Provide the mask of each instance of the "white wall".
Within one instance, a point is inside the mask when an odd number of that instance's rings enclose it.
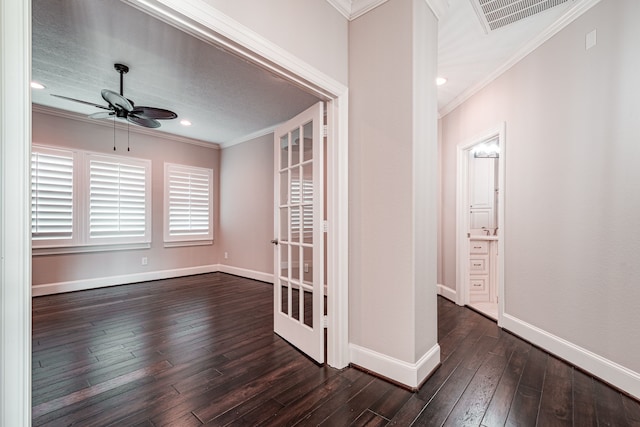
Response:
[[[348,82],[348,52],[347,48],[348,20],[325,0],[272,0],[266,1],[244,0],[204,0],[205,2],[289,52],[319,70],[343,84]]]
[[[640,228],[638,220],[640,209],[640,142],[640,87],[638,81],[640,66],[637,43],[640,38],[640,3],[635,0],[604,0],[543,45],[482,91],[441,120],[443,145],[443,279],[446,286],[455,288],[455,146],[502,122],[506,122],[505,265],[505,326],[596,374],[636,396],[640,396],[640,313],[638,309],[640,266]],[[597,46],[585,52],[585,34],[597,28]]]
[[[436,137],[435,110],[435,85],[428,83],[423,86],[420,81],[433,82],[435,77],[436,20],[423,1],[391,0],[353,21],[350,27],[350,129],[349,174],[350,214],[350,338],[353,362],[411,386],[416,386],[402,380],[393,365],[414,364],[437,345],[435,296],[436,269]],[[430,107],[433,121],[424,120]]]
[[[274,192],[273,175],[273,134],[269,134],[250,141],[221,150],[220,189],[220,230],[218,244],[221,264],[234,268],[273,275],[273,246],[269,241],[274,238],[273,196]],[[223,258],[226,251],[228,259]]]
[[[218,259],[217,240],[220,227],[218,223],[218,211],[219,151],[213,143],[210,148],[176,141],[161,134],[154,136],[138,133],[133,130],[130,134],[131,151],[127,152],[127,130],[116,130],[117,151],[113,151],[114,130],[110,127],[34,111],[32,121],[33,143],[38,144],[64,147],[152,160],[152,241],[149,249],[54,255],[37,255],[33,257],[33,285],[42,288],[44,292],[56,291],[56,286],[40,286],[78,281],[88,283],[99,284],[100,280],[115,276],[133,275],[134,277],[159,271],[175,271],[179,273],[188,273],[185,269],[216,265]],[[165,248],[163,242],[164,162],[168,162],[213,169],[214,179],[214,245]],[[141,265],[141,257],[147,257],[148,265]],[[113,284],[108,280],[103,283]]]

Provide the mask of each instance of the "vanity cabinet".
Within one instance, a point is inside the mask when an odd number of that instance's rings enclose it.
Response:
[[[469,268],[469,295],[471,303],[478,302],[496,302],[497,274],[497,240],[479,239],[470,238],[470,245]]]

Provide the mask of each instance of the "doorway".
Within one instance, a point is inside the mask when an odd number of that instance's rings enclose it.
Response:
[[[457,208],[456,231],[457,253],[456,260],[457,304],[468,306],[495,320],[500,324],[503,311],[504,267],[504,210],[505,125],[501,124],[459,145],[457,149]]]

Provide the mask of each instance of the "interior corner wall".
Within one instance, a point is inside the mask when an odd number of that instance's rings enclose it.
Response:
[[[273,210],[274,198],[273,140],[274,136],[270,134],[239,144],[221,150],[220,187],[220,216],[219,263],[230,272],[236,272],[265,281],[272,281],[273,269],[273,246],[270,242],[274,237],[274,214]]]
[[[430,345],[437,346],[435,334],[436,324],[435,311],[425,314],[428,318],[425,324],[417,325],[420,307],[435,302],[435,250],[433,256],[432,283],[422,283],[422,273],[416,264],[430,260],[415,260],[417,244],[425,235],[417,235],[415,202],[425,202],[415,198],[424,182],[416,182],[416,166],[423,163],[414,163],[414,155],[421,152],[421,144],[435,144],[435,122],[432,134],[414,127],[416,98],[429,95],[414,84],[414,72],[418,68],[414,56],[414,16],[419,12],[412,1],[390,0],[352,21],[350,25],[349,100],[349,171],[350,219],[349,335],[352,362],[401,382],[393,366],[415,366],[417,352]],[[435,193],[431,206],[424,209],[436,209]],[[423,131],[427,140],[416,141]],[[426,18],[417,21],[424,25],[430,25]],[[436,238],[434,220],[433,243]]]
[[[445,285],[455,289],[455,146],[502,122],[506,123],[506,170],[504,243],[505,275],[505,324],[531,340],[640,398],[640,313],[638,309],[640,266],[640,192],[637,187],[640,180],[640,88],[638,81],[640,66],[637,43],[640,38],[640,3],[636,0],[605,1],[599,3],[473,97],[441,120],[443,140],[443,253]],[[586,51],[585,35],[597,29],[597,45]]]
[[[114,130],[110,127],[34,111],[32,118],[32,143],[146,159],[152,160],[152,240],[150,249],[146,249],[51,255],[37,255],[32,257],[32,285],[44,289],[55,288],[41,285],[64,284],[68,287],[70,282],[81,282],[114,284],[110,278],[124,276],[130,276],[139,278],[154,277],[154,272],[177,272],[180,276],[190,271],[203,272],[202,268],[209,269],[218,262],[217,241],[220,228],[218,219],[219,193],[219,149],[178,142],[161,134],[155,136],[134,132],[130,133],[131,152],[127,152],[127,133],[123,130],[116,130],[117,151],[113,152]],[[181,164],[213,169],[214,183],[214,245],[164,248],[163,241],[164,161]],[[149,264],[142,266],[141,257],[147,257]]]
[[[286,50],[305,62],[345,85],[348,80],[348,52],[347,48],[348,28],[348,20],[326,0],[274,0],[266,1],[244,0],[203,0],[208,4]]]

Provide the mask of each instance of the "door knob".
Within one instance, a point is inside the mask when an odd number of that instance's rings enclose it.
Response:
[[[277,238],[270,241],[270,242],[275,245],[278,245],[279,242]]]

